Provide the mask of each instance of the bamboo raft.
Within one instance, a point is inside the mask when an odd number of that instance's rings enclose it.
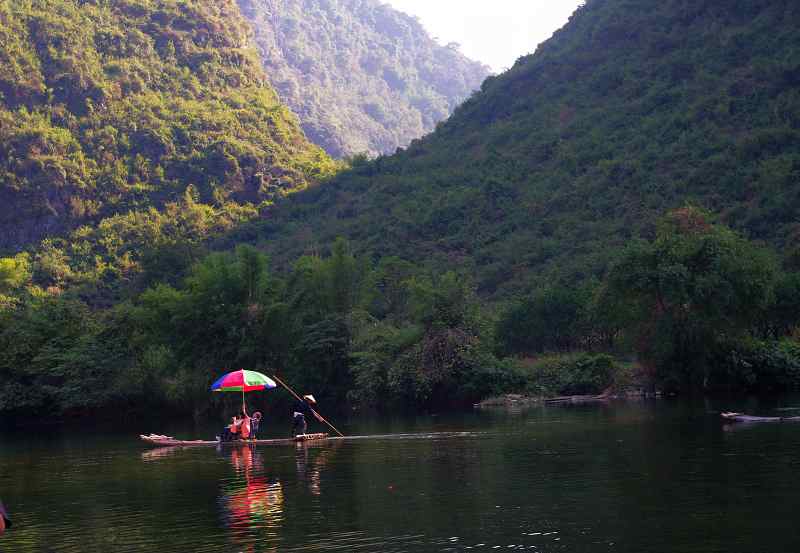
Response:
[[[140,439],[151,445],[160,446],[173,446],[184,447],[207,446],[233,446],[256,445],[290,445],[298,443],[322,441],[330,439],[328,433],[317,433],[315,434],[308,434],[298,435],[292,438],[280,439],[230,440],[232,441],[208,440],[182,440],[169,436],[153,434],[144,435],[140,435]]]
[[[575,404],[598,403],[605,403],[613,399],[610,395],[606,394],[600,395],[582,395],[562,396],[544,399],[544,404]]]
[[[728,412],[724,412],[720,414],[726,421],[733,422],[749,423],[786,422],[800,422],[800,417],[767,417],[746,415],[741,413]]]

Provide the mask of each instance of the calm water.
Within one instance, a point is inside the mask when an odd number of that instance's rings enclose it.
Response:
[[[712,412],[732,405],[658,402],[563,408],[535,408],[519,413],[491,412],[385,421],[337,421],[346,434],[369,435],[399,433],[406,435],[355,439],[310,447],[163,449],[145,448],[131,432],[80,434],[65,429],[51,435],[0,435],[0,495],[11,511],[16,527],[0,541],[0,552],[272,552],[373,551],[390,552],[523,550],[545,552],[577,552],[764,553],[800,551],[800,424],[766,424],[726,429]],[[777,405],[749,405],[751,411],[800,406],[800,398]],[[186,428],[182,435],[195,438],[200,430]]]

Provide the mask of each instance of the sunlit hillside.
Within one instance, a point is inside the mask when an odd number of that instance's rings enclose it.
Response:
[[[302,125],[308,137],[335,157],[364,153],[372,154],[390,153],[429,132],[475,90],[488,75],[489,68],[462,55],[455,44],[444,46],[436,43],[417,20],[377,0],[238,0],[244,15],[252,22],[256,39],[268,77],[282,99],[299,115]]]
[[[0,0],[0,249],[14,250],[50,235],[60,236],[84,223],[95,223],[105,217],[161,205],[182,196],[190,183],[203,202],[229,200],[258,203],[304,187],[334,170],[330,158],[306,140],[293,114],[283,106],[266,81],[251,40],[251,31],[234,1],[128,0],[109,2],[98,0]]]

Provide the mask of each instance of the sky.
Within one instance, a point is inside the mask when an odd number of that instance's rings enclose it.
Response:
[[[436,37],[441,45],[457,41],[461,46],[461,52],[470,58],[488,64],[495,73],[511,67],[518,58],[534,51],[538,44],[549,38],[554,32],[565,24],[582,0],[381,0],[408,14],[417,16],[432,37]]]

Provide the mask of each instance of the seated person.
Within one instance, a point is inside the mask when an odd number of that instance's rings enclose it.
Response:
[[[240,415],[239,433],[240,439],[245,440],[249,439],[251,435],[251,418],[247,414],[245,410]]]
[[[223,441],[229,441],[239,439],[240,428],[242,421],[237,414],[231,420],[231,424],[225,427],[223,431]]]

